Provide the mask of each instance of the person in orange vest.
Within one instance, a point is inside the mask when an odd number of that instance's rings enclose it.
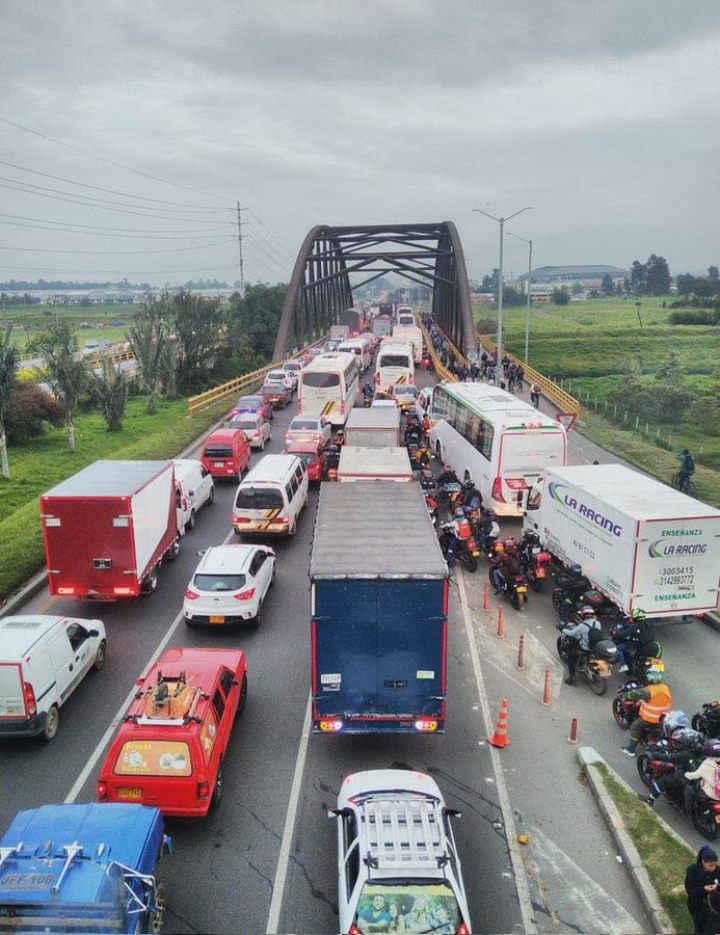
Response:
[[[629,743],[626,747],[621,748],[625,754],[632,757],[636,756],[636,749],[645,728],[659,724],[663,717],[672,709],[673,697],[669,687],[663,683],[663,671],[657,666],[651,666],[647,671],[646,675],[647,685],[628,692],[625,696],[628,700],[640,701],[638,716],[632,723],[630,728]]]

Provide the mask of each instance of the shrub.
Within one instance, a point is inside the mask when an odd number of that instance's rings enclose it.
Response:
[[[64,425],[64,411],[62,406],[54,396],[35,384],[21,384],[14,388],[5,419],[5,427],[9,443],[17,443],[43,434],[45,421],[57,429]]]

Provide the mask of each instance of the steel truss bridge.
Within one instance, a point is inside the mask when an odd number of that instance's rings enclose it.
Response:
[[[339,321],[339,313],[354,306],[352,291],[390,273],[432,289],[432,316],[455,346],[465,355],[475,347],[475,333],[465,261],[460,239],[454,223],[445,221],[439,223],[356,226],[336,226],[319,225],[311,229],[303,241],[291,277],[276,339],[274,360],[282,360],[295,349],[316,341]]]

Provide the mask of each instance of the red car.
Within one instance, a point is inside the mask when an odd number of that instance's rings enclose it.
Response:
[[[174,648],[167,651],[138,684],[138,690],[109,751],[97,784],[97,795],[100,802],[131,802],[157,807],[166,815],[205,816],[212,804],[219,801],[222,791],[222,766],[236,716],[244,710],[247,693],[246,655],[241,650],[206,648]]]
[[[326,463],[326,453],[323,445],[316,440],[304,441],[299,440],[290,442],[285,449],[285,453],[294,455],[299,458],[306,464],[309,482],[322,482],[325,473]]]

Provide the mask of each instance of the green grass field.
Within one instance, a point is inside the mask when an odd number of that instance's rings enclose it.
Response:
[[[57,319],[68,319],[76,325],[78,341],[81,348],[86,340],[107,340],[113,343],[125,341],[125,335],[134,317],[140,310],[141,306],[114,303],[88,306],[67,306],[35,305],[26,307],[20,306],[11,306],[0,311],[0,323],[10,322],[13,326],[12,340],[23,353],[29,339],[45,330]],[[112,327],[112,322],[125,321],[125,326]]]
[[[642,298],[639,309],[634,299],[603,299],[572,302],[567,306],[539,303],[532,305],[529,350],[529,366],[562,383],[564,389],[581,400],[586,423],[581,429],[601,445],[610,425],[602,416],[612,416],[612,407],[605,404],[609,394],[629,372],[642,372],[648,381],[672,352],[677,354],[684,380],[689,385],[704,391],[716,386],[720,370],[720,327],[669,324],[669,298]],[[661,425],[639,422],[638,433],[626,431],[649,443],[644,456],[651,461],[657,456],[659,443],[676,451],[688,446],[700,467],[720,472],[720,425],[716,435],[709,435],[688,417]],[[524,359],[526,311],[525,306],[505,309],[503,319],[506,348],[519,358]],[[711,503],[720,504],[720,481],[716,484],[705,481],[701,495]],[[627,430],[634,427],[636,417],[631,413],[626,424],[622,424],[624,413],[616,411],[616,418]],[[488,318],[496,315],[484,307],[476,309],[476,318]],[[640,461],[639,466],[647,468],[647,461]],[[631,448],[636,448],[636,441],[628,442]]]

